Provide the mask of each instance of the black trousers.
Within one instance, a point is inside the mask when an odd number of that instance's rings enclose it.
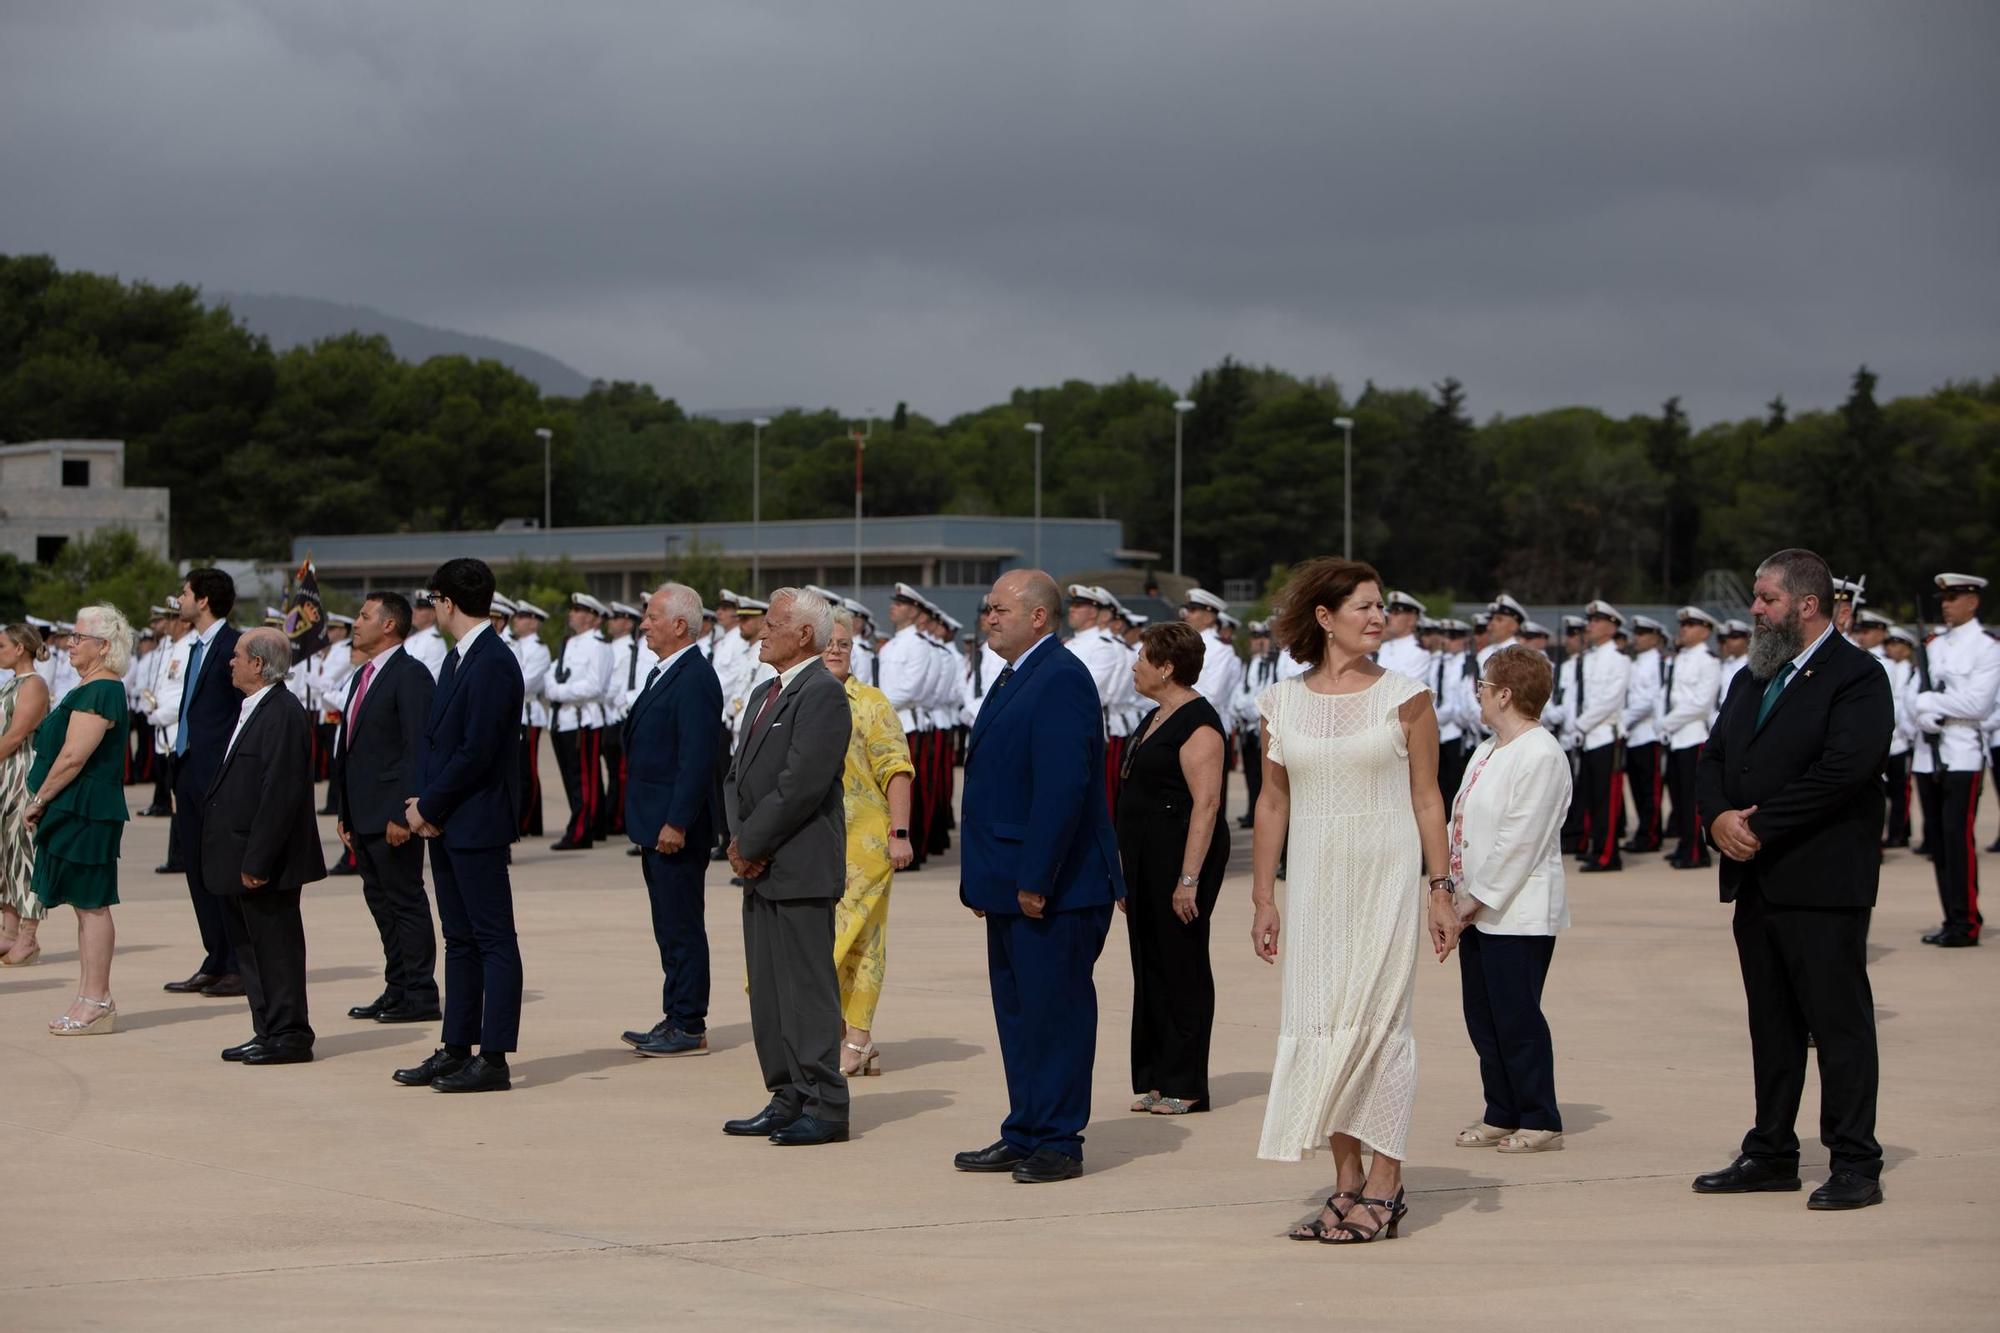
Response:
[[[449,850],[440,837],[430,842],[432,874],[446,954],[443,1043],[453,1046],[479,1045],[483,1050],[505,1053],[516,1050],[524,980],[513,914],[506,847]]]
[[[839,1049],[845,1029],[833,956],[835,898],[769,900],[747,889],[741,899],[753,1040],[771,1106],[790,1116],[810,1115],[824,1122],[846,1124],[849,1112],[849,1088],[839,1066]]]
[[[626,760],[623,743],[623,726],[621,722],[600,729],[598,733],[602,764],[601,792],[595,823],[595,835],[601,838],[624,833],[624,794],[626,775]]]
[[[1784,1170],[1795,1169],[1800,1158],[1796,1122],[1805,1082],[1808,1035],[1815,1043],[1821,1087],[1820,1141],[1829,1149],[1832,1167],[1878,1178],[1883,1155],[1874,1133],[1879,1072],[1872,993],[1865,966],[1870,908],[1797,908],[1769,904],[1752,884],[1736,900],[1733,928],[1747,1001],[1755,1083],[1756,1119],[1742,1146],[1743,1155]]]
[[[1567,753],[1572,783],[1572,797],[1566,810],[1565,817],[1560,833],[1560,844],[1565,855],[1582,855],[1588,848],[1587,825],[1588,800],[1582,782],[1581,751],[1571,748]]]
[[[1448,813],[1456,798],[1469,757],[1463,738],[1440,740],[1438,755],[1438,783]]]
[[[1662,843],[1662,796],[1663,776],[1661,746],[1657,741],[1628,746],[1625,758],[1626,775],[1631,789],[1636,826],[1626,851],[1658,851]]]
[[[219,898],[208,891],[203,881],[200,852],[202,827],[201,806],[202,794],[177,766],[173,824],[184,859],[184,870],[205,956],[197,971],[216,975],[240,975],[239,952],[226,924],[226,914]]]
[[[1246,788],[1246,812],[1245,817],[1254,828],[1255,809],[1263,786],[1262,761],[1262,745],[1259,728],[1247,725],[1240,732],[1239,748],[1244,758],[1244,776]],[[1226,809],[1218,811],[1218,820],[1226,817]]]
[[[1670,858],[1685,864],[1707,864],[1709,859],[1696,793],[1696,777],[1704,746],[1699,744],[1670,750],[1667,757],[1667,783],[1672,795],[1672,834],[1675,840]]]
[[[906,732],[905,736],[913,767],[912,794],[910,809],[910,840],[913,851],[913,859],[909,868],[913,870],[921,867],[929,854],[929,839],[930,807],[926,797],[932,777],[931,771],[932,755],[928,747],[931,734],[928,730]]]
[[[522,807],[519,813],[519,829],[523,836],[542,836],[543,830],[542,792],[539,774],[539,755],[542,727],[521,724],[518,753]]]
[[[423,881],[423,841],[413,836],[400,847],[390,846],[384,834],[355,835],[355,861],[362,883],[364,900],[377,927],[385,957],[385,994],[393,1004],[429,1008],[437,1006],[436,943],[431,912]]]
[[[1488,935],[1471,926],[1460,935],[1462,1005],[1468,1034],[1479,1059],[1485,1103],[1483,1122],[1496,1128],[1561,1131],[1562,1123],[1554,1086],[1552,1038],[1540,1003],[1556,940],[1554,936]]]
[[[1572,799],[1585,801],[1586,827],[1585,862],[1611,869],[1622,868],[1618,839],[1618,812],[1623,809],[1622,789],[1624,776],[1619,760],[1619,743],[1615,742],[1583,751],[1580,761],[1582,780]]]
[[[1195,1109],[1209,1111],[1208,1067],[1215,1008],[1215,989],[1210,954],[1211,917],[1221,889],[1223,861],[1205,867],[1196,891],[1197,917],[1185,924],[1171,910],[1187,828],[1182,824],[1179,838],[1159,837],[1156,855],[1140,849],[1126,861],[1157,860],[1158,864],[1141,867],[1128,886],[1126,921],[1134,982],[1131,1040],[1132,1087],[1135,1094],[1156,1090],[1164,1095],[1199,1103]],[[1219,813],[1214,836],[1226,850],[1228,835]],[[1164,822],[1151,831],[1168,832]]]
[[[716,823],[715,846],[718,850],[726,849],[731,840],[728,824],[722,813],[725,809],[725,783],[733,756],[732,752],[734,737],[731,728],[726,726],[718,732],[717,756],[711,783],[711,808]]]
[[[1945,930],[1978,938],[1983,921],[1978,905],[1978,847],[1976,826],[1983,775],[1981,771],[1950,771],[1937,776],[1939,818],[1934,828],[1927,819],[1926,828],[1936,883],[1944,913]]]
[[[1942,797],[1941,786],[1937,773],[1916,772],[1914,778],[1918,802],[1923,820],[1923,832],[1920,849],[1933,856],[1936,852],[1937,842],[1942,822]]]
[[[925,838],[928,856],[941,855],[949,849],[952,824],[951,802],[955,770],[953,762],[954,745],[952,730],[935,728],[925,734],[929,753],[928,776],[929,780],[928,803]]]
[[[667,856],[648,846],[642,854],[642,870],[649,897],[652,927],[663,969],[661,1013],[675,1028],[691,1035],[704,1034],[710,995],[709,947],[705,931],[705,876],[709,862],[709,847],[690,842],[681,852]]]
[[[266,1045],[290,1048],[311,1048],[315,1036],[308,1019],[305,942],[300,906],[300,890],[264,889],[218,897],[227,934],[235,950],[257,1040]]]
[[[173,779],[174,769],[174,757],[170,749],[167,753],[155,755],[153,767],[153,792],[151,804],[154,809],[172,810],[174,806]]]
[[[564,839],[587,847],[596,837],[601,782],[600,737],[597,728],[579,728],[568,732],[558,731],[552,734],[553,745],[570,810],[570,816],[565,828]]]
[[[1884,766],[1884,787],[1887,804],[1887,825],[1885,844],[1891,846],[1906,846],[1909,842],[1911,827],[1911,753],[1887,755]]]

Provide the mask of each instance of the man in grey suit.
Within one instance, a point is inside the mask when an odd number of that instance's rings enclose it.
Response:
[[[846,842],[842,780],[852,721],[845,690],[820,662],[833,628],[833,606],[818,595],[787,587],[772,594],[760,648],[761,660],[779,674],[753,690],[742,714],[736,756],[724,783],[731,866],[745,882],[743,916],[753,1038],[771,1100],[759,1114],[723,1126],[730,1135],[766,1137],[773,1144],[794,1147],[847,1140],[849,1091],[839,1067],[838,1047],[844,1029],[833,957],[834,909],[845,887]]]

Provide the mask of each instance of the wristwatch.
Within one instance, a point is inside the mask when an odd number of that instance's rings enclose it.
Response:
[[[1198,882],[1196,876],[1184,874],[1179,877],[1178,884],[1182,887],[1196,887]]]
[[[905,840],[909,840],[909,830],[906,828],[892,828],[891,833],[891,838]]]

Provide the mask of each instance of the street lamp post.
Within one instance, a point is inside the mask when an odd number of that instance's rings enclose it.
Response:
[[[1343,557],[1352,560],[1352,438],[1353,420],[1348,417],[1333,418],[1332,424],[1341,429],[1344,437],[1343,536]]]
[[[759,417],[753,419],[753,490],[751,595],[756,596],[761,588],[760,560],[761,554],[761,431],[771,423],[769,418]]]
[[[1182,397],[1172,404],[1175,414],[1174,494],[1173,521],[1173,572],[1178,576],[1182,571],[1182,457],[1183,425],[1186,413],[1197,405],[1191,400]]]
[[[1042,569],[1042,446],[1045,427],[1041,422],[1028,422],[1023,428],[1034,436],[1034,501],[1033,562],[1036,569]]]
[[[872,409],[870,409],[862,426],[858,426],[852,431],[855,448],[855,509],[853,587],[855,596],[859,599],[862,583],[863,456],[866,441],[872,432]]]
[[[546,530],[552,527],[552,482],[551,451],[552,431],[549,427],[536,428],[535,433],[541,440],[544,446],[544,469],[545,475],[543,529]]]

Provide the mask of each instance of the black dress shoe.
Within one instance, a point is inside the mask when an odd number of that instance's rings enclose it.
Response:
[[[1809,1196],[1808,1209],[1826,1211],[1856,1209],[1883,1203],[1884,1195],[1878,1179],[1849,1170],[1836,1170],[1827,1181]]]
[[[245,1055],[240,1063],[248,1066],[279,1065],[299,1064],[313,1062],[312,1047],[295,1045],[277,1046],[261,1045]]]
[[[742,1137],[769,1137],[800,1119],[798,1115],[785,1113],[774,1105],[768,1106],[751,1118],[726,1121],[722,1129],[725,1134]]]
[[[457,1072],[470,1062],[468,1057],[458,1057],[440,1047],[417,1066],[395,1070],[391,1076],[396,1083],[406,1086],[430,1086],[437,1079]]]
[[[626,855],[629,857],[639,857],[643,856],[645,849],[637,844],[633,844],[627,848]]]
[[[488,1062],[483,1055],[476,1055],[456,1071],[434,1077],[431,1082],[432,1091],[443,1093],[472,1093],[510,1090],[511,1085],[510,1071],[507,1067]]]
[[[218,975],[199,971],[185,980],[165,983],[162,988],[164,992],[180,994],[201,993],[205,988],[219,980]]]
[[[1936,943],[1941,948],[1962,948],[1977,947],[1980,942],[1979,937],[1964,931],[1951,931],[1943,933]]]
[[[980,1173],[1010,1172],[1018,1165],[1028,1160],[1028,1154],[1023,1153],[1003,1139],[982,1150],[957,1153],[953,1160],[955,1168],[961,1171]]]
[[[711,850],[710,857],[710,862],[726,862],[728,858],[726,847],[718,847]]]
[[[810,1116],[802,1116],[790,1124],[768,1136],[770,1143],[780,1146],[806,1146],[849,1141],[849,1125],[845,1122],[832,1123]]]
[[[1694,1192],[1706,1194],[1733,1194],[1759,1192],[1787,1192],[1800,1190],[1801,1184],[1795,1167],[1787,1171],[1761,1163],[1747,1156],[1740,1156],[1734,1163],[1720,1171],[1698,1176],[1693,1183]]]
[[[1051,1149],[1041,1149],[1014,1167],[1012,1177],[1016,1183],[1050,1183],[1076,1178],[1082,1174],[1082,1166],[1080,1158],[1067,1155]]]
[[[589,840],[579,842],[564,838],[549,845],[552,851],[563,852],[589,849],[592,844]]]
[[[1986,848],[1986,852],[2000,854],[2000,840],[1997,840]]]
[[[653,1058],[695,1057],[708,1055],[708,1046],[705,1034],[691,1034],[672,1028],[665,1032],[651,1037],[634,1047],[635,1054]]]
[[[1609,865],[1601,864],[1595,861],[1587,861],[1579,867],[1579,873],[1610,873],[1622,871],[1622,860],[1614,859]]]
[[[327,870],[328,876],[343,875],[358,875],[358,866],[342,859],[328,866]]]
[[[240,974],[224,974],[200,990],[201,995],[211,998],[242,998],[246,994]]]
[[[373,1016],[377,1023],[392,1024],[441,1021],[441,1011],[436,1004],[410,1004],[406,1003],[383,1008]]]
[[[621,1040],[630,1046],[637,1047],[649,1040],[664,1036],[674,1029],[671,1020],[664,1018],[647,1031],[629,1030],[621,1033]]]
[[[351,1007],[347,1012],[348,1018],[358,1020],[371,1020],[394,1003],[388,994],[384,993],[368,1004]]]
[[[220,1058],[226,1062],[241,1062],[249,1055],[264,1048],[260,1040],[254,1038],[249,1041],[223,1050],[220,1054]]]
[[[1939,929],[1925,934],[1921,937],[1921,942],[1928,945],[1937,945],[1944,939],[1948,932],[1948,927],[1941,926]]]

